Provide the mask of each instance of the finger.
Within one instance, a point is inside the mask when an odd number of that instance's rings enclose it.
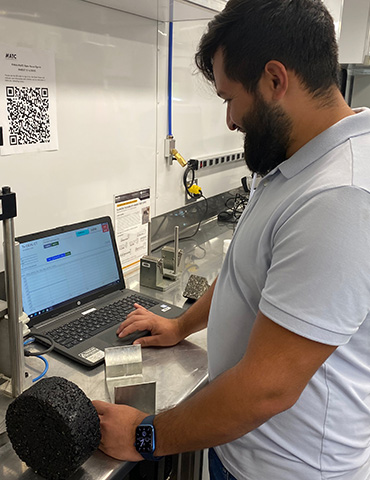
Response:
[[[133,345],[140,345],[143,347],[165,346],[165,344],[162,339],[162,335],[151,335],[153,336],[148,336],[142,337],[138,339],[133,342]]]
[[[135,316],[131,316],[130,318],[126,317],[126,318],[119,326],[116,331],[117,335],[125,328],[134,322],[137,321],[138,318],[140,318],[140,315],[136,314]]]
[[[117,336],[121,330],[126,326],[135,321],[136,321],[138,315],[141,315],[148,312],[146,309],[138,304],[134,304],[135,310],[129,313],[126,317],[126,318],[119,326],[116,333],[117,333]]]
[[[133,306],[135,309],[136,310],[132,310],[127,316],[129,316],[133,314],[138,310],[142,310],[147,311],[147,309],[141,305],[137,303],[134,303]]]
[[[128,318],[120,324],[118,328],[116,333],[118,334],[125,329],[134,324],[145,322],[149,325],[153,323],[152,321],[153,319],[153,315],[148,315],[147,312],[140,312],[138,311],[135,315],[130,318]]]
[[[118,335],[119,338],[122,338],[136,331],[142,331],[147,330],[152,331],[153,327],[151,323],[145,320],[141,320],[143,321],[136,321],[132,323],[127,326],[124,326]]]
[[[107,449],[101,441],[98,448],[100,449],[98,450],[100,450],[104,453],[108,455],[110,454],[107,451]]]
[[[134,312],[131,312],[135,314],[134,315],[130,315],[130,317],[127,317],[120,325],[124,327],[127,326],[139,320],[144,320],[152,317],[151,316],[150,314],[149,316],[147,311],[140,310],[138,310]]]
[[[98,400],[93,400],[92,403],[94,406],[99,416],[100,415],[104,415],[105,412],[106,414],[107,408],[110,404],[106,402]]]
[[[142,306],[138,304],[135,303],[133,306],[134,306],[135,310],[134,310],[127,314],[126,319],[136,315],[136,314],[141,313],[148,312],[148,310]]]
[[[137,303],[134,303],[134,307],[137,309],[142,308],[140,309],[147,310],[146,308],[141,305]]]

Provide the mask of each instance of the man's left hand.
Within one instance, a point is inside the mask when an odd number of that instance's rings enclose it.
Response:
[[[148,414],[126,405],[118,405],[96,400],[93,404],[97,411],[100,421],[100,427],[102,436],[99,448],[105,453],[110,456],[120,460],[131,461],[140,461],[144,459],[136,450],[134,445],[135,441],[135,429]]]

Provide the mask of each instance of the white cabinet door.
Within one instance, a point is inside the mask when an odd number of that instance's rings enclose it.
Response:
[[[344,0],[323,0],[324,5],[325,4],[333,18],[334,19],[337,41],[339,41],[340,35],[341,26]]]

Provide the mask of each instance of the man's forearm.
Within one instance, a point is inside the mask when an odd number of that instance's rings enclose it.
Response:
[[[179,324],[179,329],[181,333],[181,337],[184,338],[191,334],[201,330],[207,327],[209,311],[215,286],[217,279],[216,279],[204,295],[196,301],[196,303],[186,310],[186,312],[178,318]]]
[[[156,429],[156,445],[155,455],[166,455],[189,451],[194,451],[230,442],[256,428],[274,415],[290,406],[277,403],[268,404],[251,388],[248,394],[243,386],[242,370],[237,366],[219,377],[191,398],[171,410],[161,413],[156,416],[154,424]]]
[[[157,415],[154,420],[156,432],[156,448],[154,453],[159,456],[201,449],[229,442],[256,428],[273,416],[293,406],[315,373],[335,350],[337,346],[327,345],[313,341],[289,331],[258,312],[249,340],[246,351],[241,360],[234,366],[220,375],[199,392],[172,409]],[[148,414],[126,405],[112,405],[105,402],[93,402],[100,417],[102,437],[101,449],[109,455],[122,460],[138,461],[141,456],[134,447],[135,429]],[[209,304],[206,300],[202,308]]]
[[[245,355],[235,366],[221,374],[199,392],[173,409],[156,416],[154,423],[156,429],[157,441],[156,455],[163,455],[207,448],[229,442],[253,430],[273,416],[293,406],[314,374],[334,351],[337,347],[312,341],[285,329],[258,312]]]

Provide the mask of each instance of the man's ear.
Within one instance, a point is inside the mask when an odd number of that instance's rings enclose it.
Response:
[[[287,91],[289,82],[288,73],[284,65],[280,61],[272,60],[266,63],[265,67],[260,79],[259,86],[262,92],[263,92],[272,100],[281,100],[285,95]]]

